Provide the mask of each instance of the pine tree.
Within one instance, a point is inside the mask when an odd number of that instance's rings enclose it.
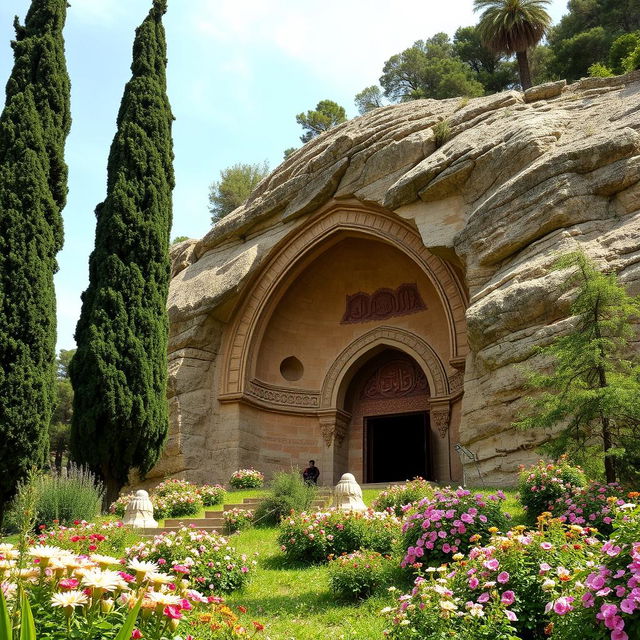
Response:
[[[555,455],[568,452],[573,459],[593,468],[595,460],[603,463],[607,482],[612,482],[621,477],[637,480],[640,470],[636,465],[640,458],[640,368],[637,357],[630,356],[635,333],[633,323],[640,315],[640,300],[629,295],[614,274],[602,274],[582,252],[562,256],[555,264],[556,269],[569,269],[566,287],[578,287],[570,310],[575,319],[575,328],[539,351],[551,358],[551,373],[530,373],[530,387],[544,391],[531,400],[530,415],[515,424],[522,428],[556,429],[547,449]]]
[[[174,183],[171,129],[173,117],[166,93],[166,44],[162,18],[166,10],[166,0],[154,0],[152,10],[137,30],[133,47],[132,79],[126,85],[117,120],[117,130],[109,155],[106,200],[96,207],[97,221],[95,247],[90,259],[90,277],[76,331],[77,351],[71,363],[70,372],[75,394],[71,441],[72,455],[102,477],[107,487],[106,502],[112,501],[127,481],[130,470],[148,471],[158,459],[168,431],[168,417],[166,397],[168,324],[166,309],[170,269],[168,248],[172,214],[172,191]]]
[[[70,127],[70,86],[65,64],[63,31],[67,7],[67,0],[33,0],[24,25],[15,20],[14,66],[6,87],[6,101],[0,120],[0,479],[0,525],[7,501],[11,498],[17,485],[31,467],[45,465],[48,449],[47,431],[53,407],[55,384],[56,309],[53,275],[57,269],[56,256],[63,243],[61,211],[65,204],[67,191],[67,169],[64,159],[64,146]]]

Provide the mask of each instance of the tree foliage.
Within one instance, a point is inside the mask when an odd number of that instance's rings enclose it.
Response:
[[[354,101],[359,113],[362,115],[376,108],[383,106],[384,101],[381,89],[375,84],[364,89],[355,96]]]
[[[345,109],[332,100],[321,100],[317,105],[315,110],[309,110],[305,113],[301,113],[296,116],[296,122],[303,128],[304,133],[300,138],[303,143],[307,142],[318,135],[347,120]]]
[[[261,180],[268,175],[269,169],[267,161],[262,163],[252,164],[238,163],[220,171],[220,179],[210,184],[209,203],[209,209],[214,223],[226,216],[245,202],[251,193]]]
[[[472,69],[456,55],[453,44],[445,33],[439,33],[431,38],[415,42],[413,46],[398,54],[394,55],[385,62],[380,82],[386,97],[395,102],[400,102],[423,98],[433,98],[437,99],[464,96],[472,97],[484,94],[484,88],[473,76]]]
[[[568,11],[556,26],[552,28],[548,36],[549,44],[554,56],[551,67],[552,71],[556,76],[572,81],[587,75],[589,67],[595,63],[610,67],[614,73],[622,73],[632,68],[620,64],[613,45],[620,36],[640,30],[640,0],[569,0]]]
[[[76,350],[67,350],[61,349],[56,360],[56,388],[54,409],[49,427],[49,434],[50,448],[53,459],[53,466],[59,473],[62,469],[64,455],[68,452],[70,431],[73,412],[73,389],[69,376],[69,366]]]
[[[0,120],[0,479],[0,525],[3,517],[3,506],[14,494],[17,483],[24,478],[31,467],[44,465],[48,449],[47,432],[54,403],[56,326],[53,275],[57,269],[56,255],[63,243],[62,211],[67,195],[67,169],[64,159],[64,146],[70,127],[70,85],[65,63],[63,34],[67,7],[66,0],[33,0],[23,25],[15,21],[16,39],[13,43],[14,66],[6,87],[6,101]]]
[[[152,9],[137,30],[133,47],[132,77],[125,88],[117,120],[117,130],[110,150],[106,200],[96,207],[97,224],[95,246],[90,258],[90,278],[76,332],[77,352],[71,363],[70,372],[75,392],[71,450],[75,460],[86,464],[104,480],[107,490],[106,501],[112,501],[126,481],[132,468],[144,474],[156,463],[167,435],[168,425],[166,394],[168,325],[166,307],[170,268],[168,254],[174,180],[171,130],[173,117],[166,93],[166,43],[162,18],[166,10],[166,0],[154,0]]]
[[[509,55],[515,54],[518,61],[521,87],[526,89],[532,86],[531,76],[528,59],[528,50],[536,46],[544,37],[551,25],[552,21],[546,9],[552,0],[474,0],[474,11],[482,11],[478,26],[478,30],[481,40],[489,49]]]
[[[565,286],[578,288],[571,307],[574,323],[572,330],[539,351],[551,360],[550,373],[530,373],[530,386],[542,392],[532,399],[529,415],[515,424],[523,428],[556,429],[548,447],[554,454],[569,453],[572,459],[592,467],[594,459],[604,460],[607,481],[612,482],[618,477],[640,476],[640,366],[636,358],[630,358],[631,341],[636,339],[633,323],[640,313],[640,300],[629,295],[614,274],[601,273],[583,253],[573,253],[561,257],[555,264],[555,269],[568,269]]]

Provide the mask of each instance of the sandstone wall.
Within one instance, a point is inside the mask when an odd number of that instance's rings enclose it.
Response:
[[[275,246],[328,203],[353,200],[389,210],[415,225],[428,249],[456,265],[465,276],[471,300],[466,314],[471,352],[467,359],[460,431],[460,440],[480,457],[482,471],[494,485],[511,481],[514,467],[533,458],[532,448],[545,434],[515,433],[509,426],[524,402],[522,365],[536,365],[533,348],[548,342],[567,327],[568,297],[557,288],[562,275],[548,270],[558,253],[581,247],[604,267],[616,270],[632,293],[640,293],[640,72],[616,78],[586,79],[567,87],[563,82],[533,88],[524,94],[513,91],[478,99],[426,100],[381,108],[346,123],[303,146],[261,183],[245,205],[213,227],[202,240],[184,242],[173,249],[174,273],[169,300],[172,433],[170,443],[154,475],[184,475],[199,481],[224,480],[243,458],[241,442],[217,402],[218,356],[222,334],[247,287]]]

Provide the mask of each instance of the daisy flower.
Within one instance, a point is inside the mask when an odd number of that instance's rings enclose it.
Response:
[[[60,593],[54,593],[51,598],[51,607],[59,607],[63,608],[66,616],[68,617],[72,614],[75,607],[83,606],[88,603],[88,597],[82,591],[74,590]]]

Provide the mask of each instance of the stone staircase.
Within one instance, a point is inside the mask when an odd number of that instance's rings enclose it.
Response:
[[[221,510],[206,510],[204,518],[173,518],[165,519],[163,527],[141,529],[140,534],[146,537],[151,537],[166,532],[178,531],[185,526],[191,527],[209,532],[223,533],[224,529],[224,512],[237,508],[254,510],[263,498],[244,498],[242,503],[234,503],[224,504]],[[316,499],[312,502],[311,509],[321,509],[330,505],[332,493],[331,487],[319,487]]]

